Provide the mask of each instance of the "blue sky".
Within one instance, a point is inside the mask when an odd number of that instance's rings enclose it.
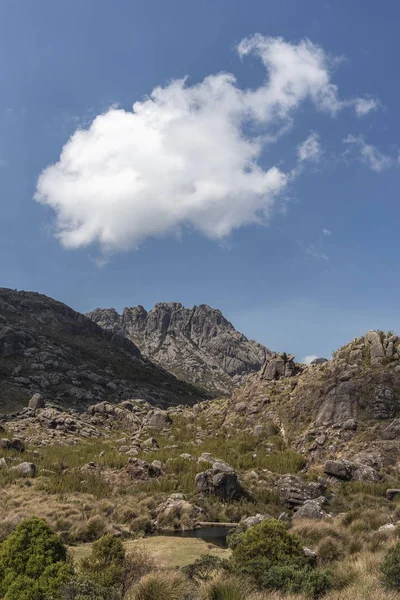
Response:
[[[205,303],[221,309],[237,328],[273,349],[294,352],[299,360],[307,355],[326,355],[367,329],[400,329],[399,229],[400,133],[398,58],[398,26],[400,7],[397,2],[297,0],[188,0],[104,1],[0,0],[0,268],[1,286],[40,291],[85,312],[96,307],[152,306],[159,301],[179,301],[188,306]],[[73,136],[60,160],[61,150]],[[170,83],[188,76],[185,83]]]

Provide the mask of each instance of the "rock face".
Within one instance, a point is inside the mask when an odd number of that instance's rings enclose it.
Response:
[[[120,331],[102,328],[88,318],[65,305],[43,295],[0,288],[0,377],[2,384],[0,388],[0,411],[11,412],[29,404],[34,411],[42,408],[44,402],[50,401],[69,408],[82,408],[105,400],[115,403],[132,398],[141,398],[159,407],[175,404],[194,403],[204,398],[197,389],[183,382],[142,356],[137,346],[122,335]]]
[[[275,354],[277,353],[272,353],[267,359],[260,374],[260,379],[271,380],[276,380],[282,378],[292,377],[296,372],[296,367],[294,361],[294,355],[288,355],[285,353]]]
[[[86,315],[106,330],[117,336],[124,335],[139,347],[143,355],[175,374],[179,378],[193,383],[213,392],[228,394],[235,385],[241,383],[250,372],[258,372],[270,354],[269,350],[257,342],[248,339],[242,334],[235,330],[231,323],[225,319],[221,312],[206,305],[196,306],[190,309],[174,302],[157,304],[149,313],[142,306],[125,308],[121,316],[113,309],[97,309]]]

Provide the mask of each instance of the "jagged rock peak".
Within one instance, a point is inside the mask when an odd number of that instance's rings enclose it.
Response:
[[[181,378],[214,392],[229,393],[235,385],[242,383],[248,374],[259,371],[271,353],[267,348],[253,340],[249,340],[232,325],[223,315],[221,311],[204,304],[187,309],[179,302],[158,303],[148,312],[141,306],[125,308],[120,316],[114,309],[97,309],[86,315],[102,327],[124,335],[138,346],[143,354]]]

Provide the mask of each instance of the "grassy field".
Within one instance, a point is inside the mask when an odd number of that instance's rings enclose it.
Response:
[[[203,554],[211,554],[225,559],[229,558],[230,550],[221,548],[214,545],[210,544],[199,538],[181,538],[173,536],[154,536],[146,538],[123,542],[128,554],[130,550],[140,547],[150,553],[155,559],[157,566],[165,568],[173,568],[182,566],[191,563]],[[84,558],[90,553],[92,544],[84,544],[77,546],[73,546],[69,548],[75,561],[79,561]]]

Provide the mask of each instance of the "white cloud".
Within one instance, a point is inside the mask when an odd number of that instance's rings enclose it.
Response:
[[[310,365],[312,361],[318,357],[318,356],[314,354],[312,355],[308,355],[303,358],[303,363],[309,365]]]
[[[372,170],[378,173],[380,173],[394,165],[394,160],[389,156],[382,153],[374,146],[366,143],[363,136],[348,135],[343,141],[345,144],[352,145],[359,150],[361,161],[365,164]]]
[[[337,86],[331,83],[331,71],[334,61],[318,46],[306,39],[294,45],[281,39],[256,35],[242,41],[237,48],[241,57],[251,54],[258,56],[264,64],[267,75],[265,81],[256,89],[240,89],[233,74],[223,73],[208,76],[200,83],[190,86],[185,79],[172,81],[168,86],[155,88],[149,97],[133,105],[132,111],[114,108],[96,117],[88,129],[78,129],[64,146],[58,162],[47,167],[38,178],[35,200],[54,209],[58,239],[67,248],[76,248],[98,243],[105,254],[138,246],[145,238],[178,233],[187,228],[191,228],[212,239],[222,239],[238,227],[254,223],[265,224],[279,196],[300,171],[296,169],[285,172],[273,164],[265,166],[261,159],[264,149],[291,127],[296,111],[305,100],[310,100],[316,109],[334,116],[345,107],[354,107],[355,100],[340,100]],[[313,133],[299,148],[299,161],[316,160],[320,151],[317,135]]]
[[[332,232],[331,231],[327,229],[323,229],[323,235],[326,236],[331,236],[332,234]]]
[[[312,132],[305,141],[298,145],[297,150],[298,159],[300,163],[307,162],[307,161],[317,163],[321,160],[322,152],[319,140],[319,136],[316,132]]]
[[[354,100],[354,106],[356,113],[357,117],[361,118],[366,115],[372,111],[376,111],[379,107],[380,104],[378,100],[374,99],[358,98]]]

